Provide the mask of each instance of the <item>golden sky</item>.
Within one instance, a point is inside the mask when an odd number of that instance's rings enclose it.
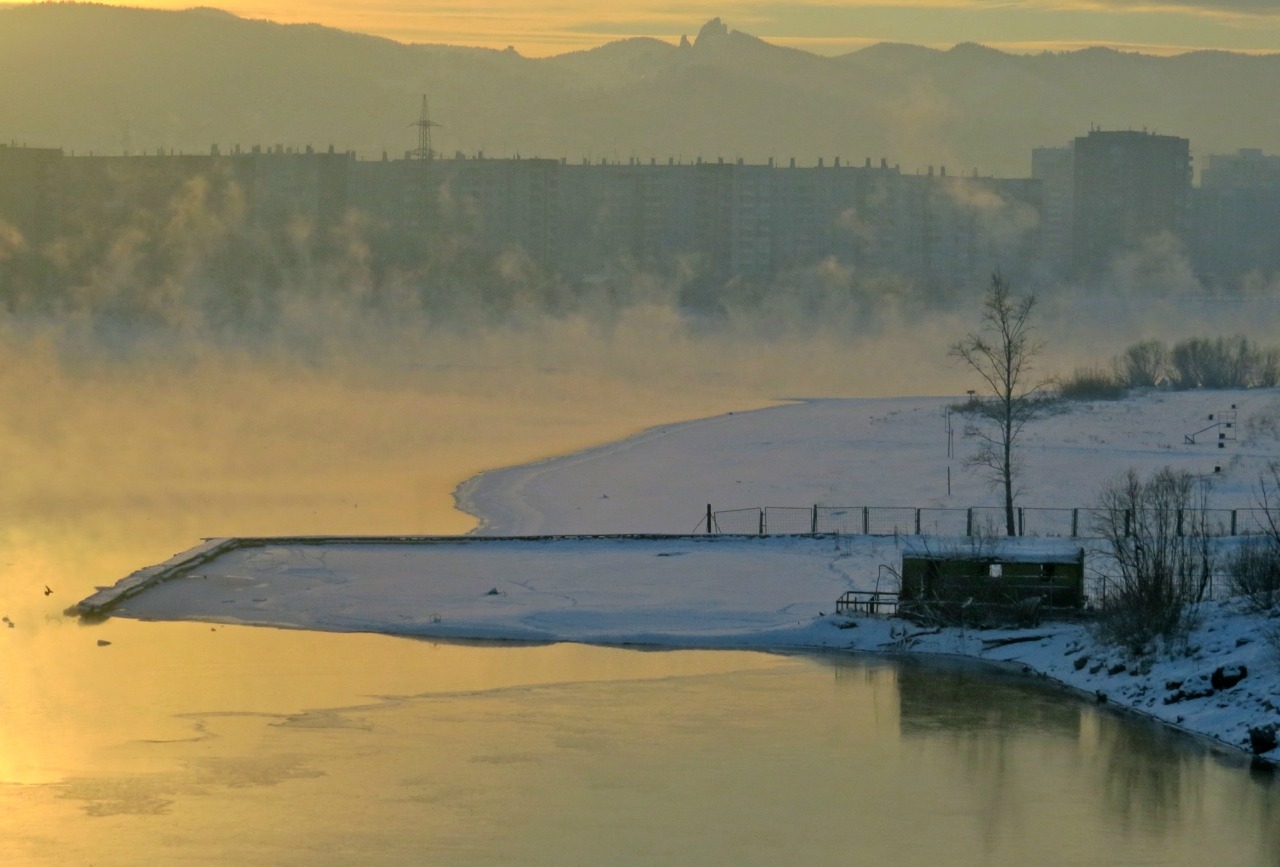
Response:
[[[633,36],[651,36],[675,42],[683,33],[693,38],[704,22],[718,15],[731,27],[774,42],[825,54],[838,54],[881,41],[906,42],[942,47],[973,41],[1013,51],[1064,50],[1099,44],[1163,55],[1202,47],[1253,52],[1280,51],[1280,0],[915,0],[890,6],[873,0],[788,2],[766,0],[674,6],[661,0],[635,0],[627,5],[580,1],[480,0],[464,4],[452,0],[226,0],[217,6],[241,16],[290,23],[312,22],[404,41],[515,48],[527,56],[544,56],[582,49]],[[162,0],[137,5],[177,9],[193,6],[188,0]]]

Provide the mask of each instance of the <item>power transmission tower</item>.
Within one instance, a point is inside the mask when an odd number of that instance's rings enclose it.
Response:
[[[432,160],[435,154],[432,145],[432,137],[431,128],[436,127],[442,127],[442,125],[435,122],[430,118],[427,96],[423,95],[419,120],[410,125],[418,127],[418,148],[411,152],[411,158],[418,160]]]

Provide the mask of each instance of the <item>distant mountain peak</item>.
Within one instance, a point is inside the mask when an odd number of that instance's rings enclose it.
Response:
[[[723,23],[719,17],[715,17],[702,26],[694,42],[695,47],[705,47],[723,39],[727,39],[729,35],[729,28]]]
[[[962,42],[956,44],[950,49],[948,53],[959,54],[973,54],[996,55],[1002,55],[1007,53],[976,42]]]
[[[231,12],[214,7],[199,6],[197,7],[190,7],[181,11],[191,14],[195,14],[239,20],[240,17]]]

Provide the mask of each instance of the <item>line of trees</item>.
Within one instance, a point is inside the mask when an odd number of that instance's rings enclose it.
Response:
[[[1079,368],[1070,376],[1059,381],[1061,397],[1071,399],[1116,399],[1124,396],[1129,388],[1168,387],[1178,390],[1268,388],[1280,385],[1280,348],[1262,346],[1242,336],[1209,338],[1189,338],[1170,345],[1158,340],[1148,340],[1130,346],[1112,361],[1111,366]]]

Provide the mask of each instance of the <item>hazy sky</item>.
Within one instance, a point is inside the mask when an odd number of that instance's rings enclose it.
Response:
[[[217,5],[238,15],[287,22],[312,22],[409,41],[505,47],[513,44],[523,55],[540,56],[594,46],[628,36],[647,35],[675,41],[684,32],[692,38],[705,20],[718,15],[730,26],[775,42],[831,55],[883,40],[947,47],[957,42],[974,41],[1014,51],[1073,48],[1100,44],[1155,53],[1169,53],[1198,48],[1280,52],[1280,0],[918,0],[893,6],[866,0],[847,2],[785,2],[774,0],[677,5],[657,0],[613,4],[575,0],[470,0],[308,0],[230,0]],[[159,0],[141,5],[178,9],[194,5],[188,0]]]

